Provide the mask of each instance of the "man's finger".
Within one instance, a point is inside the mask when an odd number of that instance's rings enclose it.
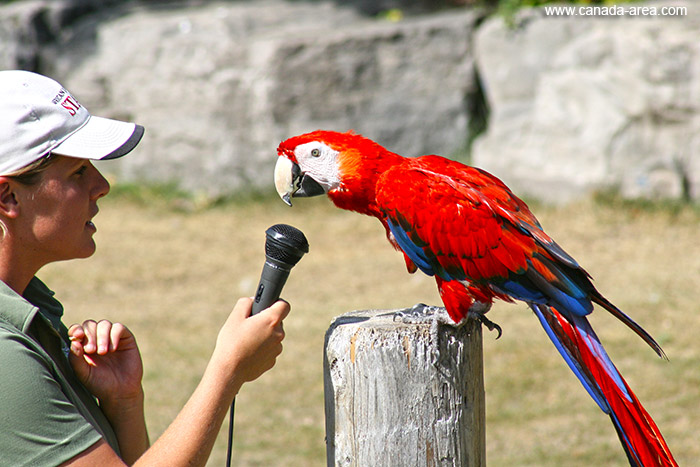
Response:
[[[96,333],[97,323],[93,320],[87,320],[82,323],[82,328],[85,335],[85,339],[86,341],[83,346],[85,353],[93,353],[97,351]]]
[[[281,323],[288,315],[291,309],[291,307],[289,303],[281,299],[280,299],[268,308],[270,314],[274,315],[276,318],[278,323]]]
[[[110,348],[112,326],[113,326],[111,322],[107,320],[102,320],[97,323],[96,332],[97,352],[99,355],[103,355],[109,352]]]

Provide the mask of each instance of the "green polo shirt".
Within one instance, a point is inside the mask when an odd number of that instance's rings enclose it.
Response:
[[[61,321],[64,307],[53,297],[53,293],[35,276],[21,297],[4,283],[0,281],[0,465],[57,465],[72,458],[103,438],[119,453],[116,438],[110,425],[94,398],[76,378],[68,361],[69,342],[66,327]]]

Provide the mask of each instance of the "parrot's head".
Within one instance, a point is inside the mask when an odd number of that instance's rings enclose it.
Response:
[[[291,206],[291,197],[308,197],[326,194],[338,205],[345,208],[357,210],[351,204],[361,205],[365,203],[374,204],[374,186],[379,175],[387,168],[401,157],[388,151],[373,141],[353,132],[343,133],[319,130],[314,132],[292,137],[280,143],[274,177],[277,191],[283,200]]]
[[[291,206],[291,197],[308,197],[326,194],[340,186],[341,182],[340,167],[340,148],[336,148],[334,143],[337,139],[335,132],[318,131],[293,137],[281,142],[277,150],[279,158],[276,164],[274,178],[277,191],[285,203]]]

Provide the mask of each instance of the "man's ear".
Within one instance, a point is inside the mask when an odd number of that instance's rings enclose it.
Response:
[[[0,176],[0,216],[7,218],[16,218],[19,213],[19,204],[15,192],[15,182],[8,177]]]

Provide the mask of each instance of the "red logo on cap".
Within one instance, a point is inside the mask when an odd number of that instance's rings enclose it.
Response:
[[[63,87],[53,99],[51,103],[56,104],[60,102],[61,106],[67,110],[71,116],[76,116],[77,112],[81,107],[81,106]]]
[[[71,116],[75,116],[77,112],[81,106],[69,93],[61,103],[62,107],[68,110]]]

